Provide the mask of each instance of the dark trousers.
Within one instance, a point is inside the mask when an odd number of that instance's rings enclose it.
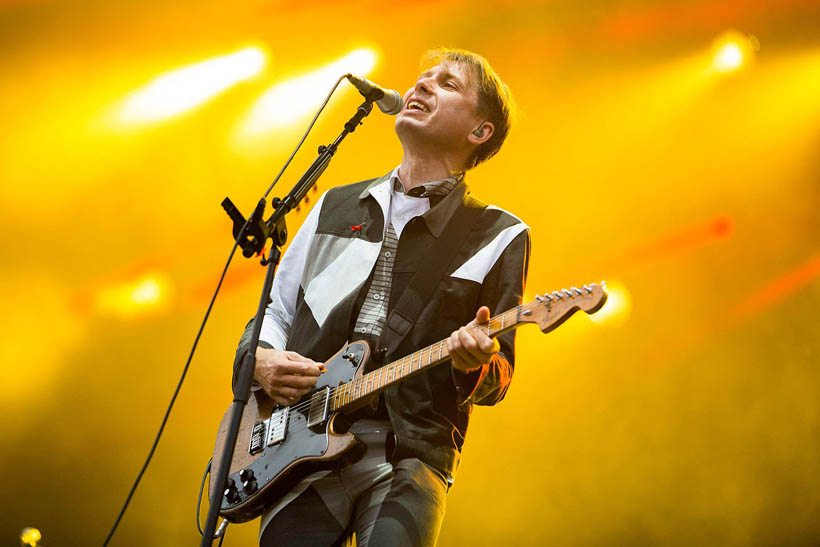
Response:
[[[384,435],[358,435],[368,444],[368,451],[364,458],[349,468],[333,471],[313,481],[301,494],[281,508],[267,524],[260,536],[260,547],[314,546],[319,547],[354,545],[361,547],[418,547],[435,545],[444,515],[447,487],[447,483],[443,475],[418,459],[403,459],[392,465],[386,461],[384,453]],[[349,541],[355,532],[355,544]]]

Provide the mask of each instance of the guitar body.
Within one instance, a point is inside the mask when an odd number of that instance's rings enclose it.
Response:
[[[242,415],[227,482],[220,506],[220,514],[230,522],[244,522],[259,516],[265,508],[277,502],[296,484],[315,471],[345,466],[363,455],[366,448],[353,434],[343,432],[355,416],[347,417],[352,413],[375,402],[379,393],[413,375],[449,360],[448,337],[404,357],[364,374],[365,365],[370,356],[370,348],[366,342],[358,341],[348,344],[328,361],[313,391],[298,402],[288,407],[276,406],[262,390],[254,391]],[[495,337],[526,323],[535,323],[546,333],[557,327],[579,309],[589,314],[597,312],[606,302],[605,286],[591,285],[536,295],[534,301],[514,307],[492,318],[488,322],[469,327]],[[219,466],[230,418],[227,412],[218,430],[212,468]],[[214,489],[215,473],[211,477],[210,489]],[[340,426],[334,429],[336,420]]]
[[[320,423],[311,425],[311,411],[321,410],[322,399],[316,395],[360,377],[370,354],[369,345],[361,340],[347,345],[324,364],[326,371],[321,374],[313,392],[289,407],[279,407],[261,390],[253,391],[243,413],[230,467],[227,492],[233,488],[232,494],[223,496],[220,514],[230,522],[244,522],[261,515],[265,507],[272,505],[303,479],[315,471],[342,467],[360,458],[364,453],[365,447],[353,434],[334,432],[334,422],[341,412],[327,413]],[[212,469],[216,469],[220,462],[230,417],[228,410],[220,423],[216,439]],[[275,439],[263,439],[259,440],[261,426],[267,419],[267,430],[274,419],[280,427]],[[255,450],[251,450],[255,429],[257,437]],[[209,488],[213,488],[216,473],[212,473]]]

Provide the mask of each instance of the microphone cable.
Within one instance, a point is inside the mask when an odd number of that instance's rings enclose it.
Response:
[[[204,316],[199,328],[175,390],[172,396],[148,455],[131,488],[123,505],[114,523],[103,544],[106,547],[113,536],[154,454],[171,412],[186,376],[203,331],[208,320],[214,304],[239,243],[243,238],[251,216],[249,216],[239,233],[230,252]],[[313,118],[304,134],[282,168],[261,198],[265,199],[277,183],[306,139],[321,113],[328,103],[331,97],[345,76],[341,76],[335,83]]]

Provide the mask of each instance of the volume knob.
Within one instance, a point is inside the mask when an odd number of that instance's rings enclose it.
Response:
[[[224,495],[228,502],[232,504],[239,501],[239,494],[235,482],[232,478],[228,478],[226,484],[226,488],[224,492]]]
[[[257,490],[257,484],[254,473],[252,469],[247,468],[240,471],[240,480],[242,481],[243,489],[246,493],[251,493]]]

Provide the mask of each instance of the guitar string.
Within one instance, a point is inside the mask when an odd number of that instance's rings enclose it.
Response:
[[[429,349],[431,357],[435,346],[441,346],[439,349],[439,355],[443,357],[443,349],[447,339],[444,339],[389,364],[367,374],[373,374],[379,370],[383,370],[393,366],[394,370],[393,380],[388,380],[389,383],[396,379],[395,368],[399,368],[402,372],[406,365],[397,365],[410,357],[410,372],[413,372],[413,363],[416,361],[412,357],[418,354],[419,371],[421,367],[421,363],[425,351]],[[353,392],[356,391],[361,392],[368,383],[372,385],[378,383],[375,377],[372,382],[364,381],[365,375],[363,377],[349,381],[342,385],[330,388],[328,398],[333,399],[338,390],[351,386],[349,391]],[[490,319],[486,324],[487,328],[487,333],[489,336],[493,321],[497,323],[501,323],[502,327],[505,323],[504,316],[515,312],[516,317],[519,315],[520,309],[531,304],[518,306]],[[312,399],[307,399],[289,407],[293,411],[303,410],[312,404]],[[472,332],[478,331],[479,326],[470,328]],[[429,360],[423,366],[430,366],[433,361]],[[404,378],[406,375],[402,373],[400,378]],[[354,397],[354,399],[358,399],[361,395]]]
[[[515,328],[523,324],[520,320],[523,311],[530,311],[542,303],[538,301],[533,301],[512,308],[494,317],[491,317],[486,324],[487,328],[487,333],[489,336],[493,321],[501,324],[499,331],[505,328],[506,316],[511,315],[515,315],[517,321],[509,325]],[[330,388],[328,395],[329,398],[334,398],[337,391],[358,383],[355,387],[349,388],[352,390],[359,386],[365,386],[368,382],[363,382],[364,376],[358,379],[354,379],[347,382],[342,385]],[[430,349],[432,355],[433,346],[444,344],[446,339],[435,343],[376,370],[382,370],[401,362],[414,355],[419,354],[419,363],[421,363],[421,358],[425,350]],[[297,411],[302,410],[312,404],[312,398],[286,408]],[[471,328],[472,332],[477,330],[478,326]],[[410,361],[412,373],[413,358]],[[425,366],[429,366],[432,361],[429,361]],[[401,365],[400,369],[404,370],[404,365]],[[371,371],[371,374],[377,371]],[[353,398],[359,398],[361,395]]]
[[[378,371],[384,370],[388,375],[387,385],[407,376],[404,372],[406,365],[405,361],[410,357],[410,374],[413,370],[414,356],[418,355],[418,366],[416,370],[433,365],[432,356],[436,346],[439,346],[439,359],[435,360],[437,365],[445,359],[443,353],[445,339],[433,344],[369,373],[371,375]],[[373,390],[371,386],[375,385],[379,388],[386,387],[386,384],[379,385],[383,373],[379,371],[379,378],[372,376],[370,381],[365,381],[367,375],[347,382],[342,385],[330,388],[324,401],[333,401],[340,390],[347,389],[353,396],[352,400],[342,404],[344,406],[353,400],[359,399],[363,396],[369,395]],[[516,320],[509,326],[517,327],[523,324],[520,320],[522,311],[527,311],[541,303],[536,301],[518,306],[491,318],[486,324],[487,334],[489,335],[494,323],[500,323],[499,331],[504,330],[508,315],[514,315]],[[312,397],[287,408],[296,412],[309,411],[314,402]],[[298,427],[290,427],[287,431],[296,433],[309,428],[306,421]],[[426,363],[422,365],[423,354],[429,350],[429,357]],[[475,332],[479,327],[485,328],[481,326],[472,327],[471,331]],[[341,394],[343,400],[349,394]],[[393,366],[393,371],[386,370]]]
[[[380,370],[385,370],[392,366],[394,367],[392,379],[388,380],[387,385],[407,376],[404,372],[405,364],[397,366],[410,357],[410,373],[413,372],[412,365],[414,361],[413,356],[418,354],[419,358],[417,371],[422,370],[422,359],[425,351],[429,350],[431,357],[435,346],[439,346],[439,357],[434,363],[439,364],[449,357],[449,349],[446,358],[441,354],[447,339],[444,339],[369,373],[372,374]],[[522,304],[491,318],[486,324],[487,334],[489,335],[494,322],[501,325],[496,334],[505,329],[505,325],[509,328],[516,328],[526,323],[521,321],[522,311],[530,310],[542,303],[534,301],[526,304]],[[349,381],[342,385],[329,389],[325,400],[333,401],[338,391],[347,387],[351,393],[359,393],[342,406],[371,392],[362,393],[368,384],[373,385],[379,380],[374,377],[372,382],[364,382],[365,376]],[[300,421],[298,426],[293,426],[290,420],[286,432],[294,434],[309,429],[308,422],[309,415]],[[309,412],[309,408],[313,403],[312,397],[287,408],[298,413],[305,411]],[[506,324],[508,315],[513,315],[515,319],[512,323]],[[429,359],[423,367],[433,366],[434,361]],[[485,325],[472,327],[471,331],[474,332]],[[402,372],[400,376],[395,375],[398,367]],[[263,450],[270,447],[264,445]],[[377,387],[386,387],[386,385],[381,385]],[[270,430],[266,430],[266,437]]]
[[[425,367],[432,366],[437,360],[439,364],[449,356],[449,349],[446,356],[442,353],[447,339],[444,339],[376,370],[384,370],[391,366],[394,367],[392,379],[388,379],[388,385],[396,380],[404,378],[408,375],[403,373],[406,364],[397,365],[410,358],[410,373],[414,372],[412,364],[417,361],[411,357],[419,355],[417,371]],[[362,393],[368,384],[375,385],[382,378],[376,379],[375,377],[369,382],[364,381],[364,376],[328,390],[327,399],[332,401],[339,390],[349,387],[350,393],[360,393],[354,396],[352,400],[358,399],[371,392]],[[487,332],[489,336],[493,322],[505,325],[506,321],[504,316],[514,315],[518,318],[522,309],[527,308],[535,303],[528,303],[509,310],[492,318],[486,324]],[[298,413],[304,411],[309,412],[309,408],[313,403],[312,399],[308,399],[287,408]],[[288,427],[288,433],[298,433],[310,429],[305,418],[298,426]],[[429,349],[430,357],[434,354],[435,346],[440,346],[439,351],[440,358],[435,360],[428,359],[423,366],[422,361],[425,352]],[[472,333],[476,331],[484,325],[471,328]],[[402,371],[400,375],[396,374],[397,368]],[[516,321],[515,326],[521,326]],[[386,385],[381,385],[377,387],[386,387]],[[367,374],[372,374],[377,371],[373,371]]]

